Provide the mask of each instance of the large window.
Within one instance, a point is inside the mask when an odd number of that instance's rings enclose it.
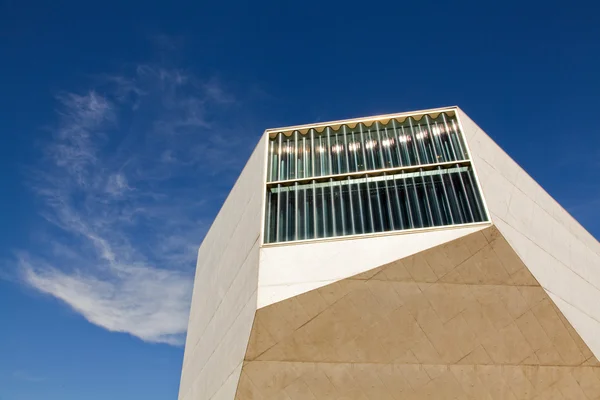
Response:
[[[268,181],[272,182],[349,173],[418,165],[424,165],[463,160],[467,158],[465,147],[455,118],[442,113],[435,118],[426,115],[418,120],[407,118],[400,122],[396,118],[385,122],[374,121],[369,125],[362,123],[341,126],[336,130],[331,127],[314,128],[289,132],[278,132],[269,142]]]
[[[478,190],[462,137],[454,116],[443,113],[435,116],[425,115],[418,118],[392,119],[384,122],[377,121],[368,126],[362,123],[324,128],[275,133],[270,137],[265,230],[265,243],[271,243],[364,234],[479,222],[487,220],[484,205]]]

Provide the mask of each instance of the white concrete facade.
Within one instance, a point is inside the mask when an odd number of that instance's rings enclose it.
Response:
[[[459,238],[495,224],[596,356],[600,358],[600,244],[555,201],[463,112],[455,106],[430,112],[451,111],[458,114],[491,221],[469,225],[377,234],[363,237],[327,239],[263,245],[262,231],[264,226],[266,149],[269,131],[265,132],[206,236],[199,251],[179,395],[180,400],[234,399],[255,313],[258,309]]]
[[[596,356],[600,358],[600,243],[590,234],[460,109],[459,115],[472,157],[493,222],[504,236],[589,347]]]
[[[334,240],[311,242],[302,244],[274,246],[261,249],[258,298],[258,309],[269,305],[372,269],[411,255],[459,238],[488,227],[489,222],[470,226],[418,231],[419,232],[379,235],[374,237],[358,238],[350,240]]]
[[[264,160],[265,138],[263,138],[254,151],[207,234],[199,250],[179,393],[179,400],[218,399],[233,399],[235,392],[255,313],[257,301],[258,275],[264,191]]]

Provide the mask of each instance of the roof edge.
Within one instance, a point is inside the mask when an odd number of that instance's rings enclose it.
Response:
[[[457,105],[437,108],[402,112],[400,113],[385,114],[347,119],[340,120],[326,121],[308,124],[288,126],[266,129],[265,134],[276,132],[282,132],[321,127],[331,125],[339,125],[343,124],[364,122],[382,119],[387,119],[432,113],[436,112],[437,113],[445,111],[452,111],[461,110]]]

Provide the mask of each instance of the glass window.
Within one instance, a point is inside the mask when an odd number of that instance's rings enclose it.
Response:
[[[277,133],[269,140],[268,181],[272,182],[377,170],[467,160],[467,155],[455,116],[442,113],[435,116],[425,115],[417,117],[408,117],[401,121],[393,119],[385,123],[377,121],[369,124],[359,123],[353,127],[343,125],[336,129],[325,127],[320,131],[311,128],[304,133],[298,131]]]
[[[329,178],[325,181],[304,183],[295,182],[286,185],[280,184],[269,186],[267,194],[266,243],[311,239],[429,227],[452,225],[486,221],[487,217],[470,166],[460,166],[373,176],[349,177],[339,179]]]
[[[488,219],[475,179],[456,116],[450,111],[432,115],[423,115],[370,122],[296,130],[271,134],[268,145],[267,189],[265,229],[265,243],[270,243],[354,235],[482,222]]]

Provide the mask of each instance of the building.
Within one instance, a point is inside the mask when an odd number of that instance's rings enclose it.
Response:
[[[179,394],[179,400],[246,399],[599,399],[600,387],[600,244],[474,123],[459,107],[446,108],[266,130],[200,247]]]

